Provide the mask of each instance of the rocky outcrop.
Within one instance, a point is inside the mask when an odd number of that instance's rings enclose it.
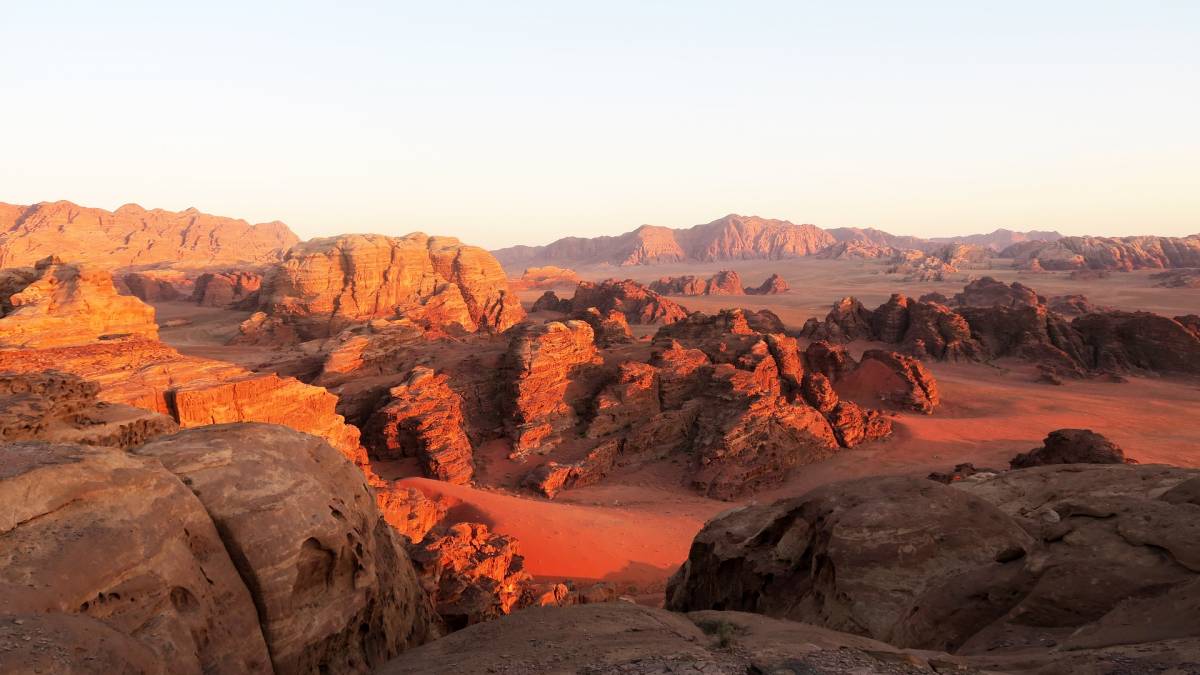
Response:
[[[532,312],[549,311],[554,312],[567,313],[572,311],[572,303],[570,299],[561,298],[552,290],[546,290],[534,303],[532,307]]]
[[[603,313],[613,310],[621,312],[631,324],[669,324],[687,317],[687,310],[673,301],[634,281],[610,279],[597,284],[592,282],[580,282],[570,303],[572,311],[581,312],[593,307]]]
[[[1134,460],[1127,458],[1120,447],[1105,437],[1087,429],[1059,429],[1050,433],[1043,442],[1043,446],[1015,456],[1010,463],[1013,469],[1059,464],[1075,464],[1079,463],[1100,464],[1113,464],[1136,463]]]
[[[530,576],[524,569],[524,558],[520,555],[517,541],[511,536],[491,532],[487,526],[479,523],[459,523],[449,527],[445,533],[432,533],[411,549],[414,563],[424,589],[433,600],[437,612],[450,630],[457,630],[470,625],[499,618],[515,609]]]
[[[1014,259],[1015,264],[1021,265],[1035,258],[1046,270],[1076,270],[1080,269],[1128,271],[1138,269],[1155,269],[1200,267],[1200,234],[1187,237],[1138,236],[1117,238],[1101,237],[1065,237],[1049,242],[1024,242],[1007,247],[1000,253],[1000,257]]]
[[[153,269],[126,273],[119,279],[130,294],[145,302],[153,302],[174,301],[184,298],[189,294],[194,282],[185,272],[169,269]]]
[[[1045,302],[1049,310],[1066,316],[1079,316],[1092,313],[1113,311],[1108,308],[1098,307],[1089,301],[1086,296],[1079,294],[1070,294],[1068,295],[1052,296]]]
[[[872,338],[874,333],[873,314],[868,310],[855,297],[847,296],[836,302],[822,323],[811,317],[805,324],[801,331],[803,336],[815,340],[827,340],[837,342],[847,342]]]
[[[1200,288],[1200,268],[1183,268],[1152,274],[1150,278],[1154,280],[1157,287],[1170,288]]]
[[[991,277],[983,277],[967,284],[961,293],[956,294],[951,301],[952,305],[962,307],[983,307],[987,308],[998,307],[1009,308],[1032,307],[1045,304],[1045,299],[1037,294],[1034,290],[1018,282],[1006,284]]]
[[[474,473],[472,446],[463,428],[462,398],[447,385],[448,377],[427,367],[419,366],[412,369],[403,383],[389,390],[389,401],[374,413],[363,428],[363,439],[373,459],[394,459],[407,456],[418,456],[425,476],[456,484],[470,484]]]
[[[275,222],[252,225],[245,221],[205,214],[191,208],[177,213],[159,209],[147,210],[130,203],[112,212],[60,201],[24,206],[0,205],[0,267],[25,266],[53,254],[73,261],[111,268],[159,264],[215,265],[242,262],[270,262],[278,260],[286,249],[299,241],[283,223]]]
[[[525,476],[523,485],[548,498],[552,499],[563,490],[578,487],[584,487],[600,482],[615,466],[623,446],[621,440],[608,440],[595,447],[581,461],[565,464],[551,461],[535,469]]]
[[[583,321],[571,320],[544,324],[526,324],[513,331],[504,365],[504,377],[507,383],[504,403],[508,410],[508,427],[514,455],[519,456],[535,451],[544,451],[555,444],[560,433],[574,426],[577,420],[575,411],[568,401],[568,388],[579,371],[600,363],[591,327]]]
[[[957,243],[982,247],[998,252],[1016,244],[1024,242],[1051,242],[1063,238],[1063,235],[1055,231],[1038,231],[1034,230],[1023,232],[1000,228],[990,233],[941,238],[933,238],[929,241],[940,243]]]
[[[562,288],[571,288],[578,284],[580,279],[577,273],[573,270],[551,265],[539,267],[532,267],[525,269],[521,277],[510,282],[511,286],[516,290],[528,290]]]
[[[401,651],[436,636],[437,630],[427,596],[422,592],[409,559],[379,512],[363,473],[321,439],[275,425],[245,424],[197,428],[152,442],[133,451],[137,457],[156,460],[188,487],[212,519],[252,598],[272,662],[277,672],[355,672],[379,665]]]
[[[267,373],[255,373],[228,363],[183,355],[159,342],[129,338],[73,347],[32,350],[0,350],[0,371],[27,373],[55,369],[94,381],[100,385],[100,401],[123,404],[169,416],[185,427],[236,422],[262,422],[280,424],[322,437],[354,462],[365,466],[367,457],[359,442],[359,431],[336,412],[337,397],[321,387],[307,385],[293,378]]]
[[[52,371],[25,373],[0,373],[0,442],[35,440],[126,448],[143,443],[151,438],[176,431],[179,427],[171,417],[129,406],[98,401],[99,385],[70,374]]]
[[[1200,373],[1200,335],[1184,323],[1188,317],[1171,318],[1147,312],[1110,311],[1077,317],[1070,324],[1070,328],[1084,345],[1084,365],[1098,371],[1119,373],[1143,371],[1181,373]]]
[[[755,295],[774,295],[786,293],[791,289],[788,284],[779,274],[772,274],[758,287],[744,289],[746,294]]]
[[[851,241],[840,241],[817,252],[814,256],[822,259],[843,260],[890,260],[902,254],[902,250],[889,245],[883,245],[859,241],[849,240]]]
[[[461,244],[457,239],[413,234],[400,238],[371,235],[346,235],[307,241],[290,249],[282,262],[267,272],[260,294],[259,309],[264,316],[243,326],[244,340],[255,342],[264,333],[287,334],[280,327],[284,326],[302,340],[330,337],[351,325],[375,319],[406,318],[427,328],[473,332],[477,330],[502,331],[523,319],[524,312],[515,294],[510,290],[502,268],[485,250]]]
[[[995,474],[978,474],[948,486],[916,478],[878,477],[832,484],[793,499],[731,511],[709,523],[696,538],[687,561],[668,587],[667,607],[678,611],[717,608],[757,612],[884,640],[895,646],[942,650],[997,659],[1007,654],[1028,655],[1055,643],[1064,652],[1195,636],[1167,606],[1184,607],[1196,587],[1198,570],[1194,550],[1197,471],[1160,466],[1074,465],[1040,467]]]
[[[196,279],[191,297],[192,301],[202,306],[217,307],[231,307],[240,303],[253,302],[255,294],[261,289],[262,277],[259,273],[244,271],[233,271],[218,273],[204,273]]]
[[[786,221],[734,215],[730,215],[713,222],[684,229],[644,226],[623,235],[591,238],[572,237],[561,239],[545,246],[520,246],[501,249],[493,252],[504,265],[563,263],[585,264],[642,265],[670,262],[704,262],[751,259],[780,259],[809,255],[834,243],[834,238],[826,232],[812,225],[797,225]]]
[[[158,336],[154,309],[136,298],[118,295],[111,276],[107,271],[77,264],[66,264],[55,258],[45,258],[32,267],[0,270],[0,348],[37,348],[84,344],[117,336],[132,335],[152,339]]]
[[[663,277],[649,285],[650,290],[663,295],[683,295],[688,296],[711,295],[741,295],[745,293],[740,277],[736,271],[722,270],[711,277],[703,278],[692,275],[673,277]]]
[[[886,269],[886,273],[902,275],[904,281],[930,282],[947,280],[953,274],[960,270],[952,259],[948,259],[936,254],[928,255],[921,251],[911,250],[905,250],[893,255],[890,260],[890,264]],[[947,256],[953,255],[947,252]]]
[[[572,318],[588,323],[593,329],[595,343],[601,347],[610,347],[620,344],[631,342],[633,338],[629,324],[624,314],[617,310],[613,309],[603,314],[593,306],[584,311],[572,313]]]

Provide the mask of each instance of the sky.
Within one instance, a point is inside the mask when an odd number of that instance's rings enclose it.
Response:
[[[628,231],[643,223],[683,228],[737,212],[833,227],[875,227],[903,235],[944,236],[996,229],[1055,229],[1070,234],[1188,234],[1200,232],[1200,3],[1192,1],[757,2],[655,1],[226,2],[0,1],[0,201],[22,204],[61,199],[111,209],[128,202],[176,210],[189,207],[257,222],[283,219],[302,237],[354,232],[446,234],[490,248]]]

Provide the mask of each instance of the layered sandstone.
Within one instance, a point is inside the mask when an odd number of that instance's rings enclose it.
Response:
[[[757,287],[749,288],[744,289],[746,293],[752,295],[773,295],[787,293],[790,289],[788,283],[778,274],[773,273]]]
[[[145,302],[157,302],[178,300],[190,295],[194,281],[186,272],[169,269],[152,269],[127,273],[120,277],[121,282],[130,294]]]
[[[243,326],[246,341],[258,341],[261,334],[293,335],[300,340],[329,337],[352,325],[375,319],[406,318],[429,328],[474,332],[478,330],[502,331],[520,321],[525,314],[500,265],[485,250],[461,244],[457,239],[416,233],[400,238],[377,235],[346,235],[307,241],[291,248],[281,263],[268,271],[262,287],[258,307],[262,314]]]
[[[256,272],[242,271],[230,271],[232,272],[205,273],[196,278],[190,300],[202,306],[217,307],[230,307],[243,302],[252,301],[262,285],[262,276]]]
[[[77,262],[112,268],[170,263],[202,266],[246,262],[257,263],[278,261],[285,250],[299,241],[283,223],[275,222],[252,225],[246,221],[205,214],[193,208],[178,212],[156,209],[148,210],[130,203],[112,212],[60,201],[24,206],[0,205],[0,247],[0,267],[26,266],[53,254]]]
[[[745,293],[740,277],[736,271],[722,270],[711,277],[703,278],[692,275],[673,277],[663,277],[649,285],[650,290],[663,295],[681,295],[688,296],[711,295],[741,295]]]
[[[472,446],[465,432],[461,397],[448,386],[448,377],[427,367],[419,366],[410,371],[403,383],[390,389],[388,402],[374,413],[363,428],[364,441],[374,459],[391,459],[408,456],[418,456],[425,476],[457,484],[470,483],[474,473]]]
[[[513,288],[519,290],[549,289],[558,288],[572,288],[581,281],[575,270],[550,265],[539,267],[531,267],[524,270],[521,277],[510,282]]]
[[[158,336],[154,309],[136,298],[119,295],[109,272],[85,265],[67,264],[55,258],[46,258],[30,268],[13,268],[0,270],[0,348],[40,348],[84,344],[117,336],[131,335],[155,340]]]
[[[576,289],[573,297],[570,301],[572,311],[581,312],[593,307],[603,313],[615,310],[621,312],[631,324],[669,324],[687,317],[687,310],[673,301],[650,289],[632,280],[622,280],[610,279],[599,283],[581,282]]]
[[[1138,269],[1191,268],[1200,266],[1200,234],[1187,237],[1138,236],[1117,238],[1101,237],[1065,237],[1049,242],[1023,242],[1007,247],[1000,254],[1001,258],[1013,258],[1018,266],[1036,258],[1042,268],[1050,270],[1076,270],[1080,269],[1128,271]]]

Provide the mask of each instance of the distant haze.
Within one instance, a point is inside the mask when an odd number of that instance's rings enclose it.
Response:
[[[445,233],[488,248],[627,232],[642,224],[689,228],[732,212],[831,227],[875,227],[895,234],[937,237],[1011,229],[1106,235],[1200,233],[1200,3],[1064,2],[955,3],[677,2],[426,2],[298,3],[214,2],[198,3],[49,1],[6,4],[0,32],[0,201],[22,204],[63,199],[112,210],[127,202],[179,211],[189,207],[255,222],[284,220],[301,238],[354,231]]]

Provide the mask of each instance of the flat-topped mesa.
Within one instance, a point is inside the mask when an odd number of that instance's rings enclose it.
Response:
[[[99,401],[100,385],[71,374],[54,371],[24,373],[0,372],[0,441],[35,440],[128,448],[142,443],[156,436],[174,432],[179,426],[171,417],[131,406]]]
[[[262,263],[278,261],[284,251],[299,240],[283,223],[274,222],[251,225],[245,221],[206,214],[193,209],[175,212],[158,209],[147,210],[134,204],[125,205],[113,212],[79,206],[70,202],[60,201],[23,206],[0,205],[0,267],[29,265],[49,255],[57,255],[69,260],[111,268],[164,264],[181,264],[189,266],[210,266],[239,263]]]
[[[999,255],[1004,258],[1012,258],[1017,266],[1027,267],[1035,258],[1039,266],[1047,270],[1105,270],[1128,271],[1138,269],[1154,269],[1200,267],[1200,234],[1187,237],[1138,236],[1116,238],[1106,237],[1065,237],[1051,241],[1033,241],[1017,243],[1004,249]]]
[[[519,322],[525,314],[499,263],[483,249],[462,244],[456,239],[414,233],[401,238],[378,235],[349,235],[311,240],[292,247],[281,263],[268,270],[260,292],[259,313],[243,326],[244,339],[255,342],[258,335],[269,333],[304,340],[328,337],[351,325],[375,319],[407,318],[432,329],[465,331],[502,331]]]
[[[264,422],[284,425],[323,438],[356,464],[366,466],[367,457],[359,442],[359,431],[336,412],[337,397],[325,389],[271,373],[256,373],[229,363],[183,355],[160,342],[140,339],[124,339],[77,346],[31,350],[0,350],[0,371],[27,373],[53,369],[76,375],[100,384],[99,399],[168,415],[184,428],[233,422]]]
[[[575,320],[542,324],[523,324],[513,331],[503,365],[506,387],[504,404],[508,407],[508,431],[512,444],[512,456],[519,457],[534,451],[542,452],[557,444],[559,434],[574,426],[577,420],[574,409],[568,401],[568,389],[573,379],[588,367],[598,365],[601,360],[594,343],[594,332],[586,322]]]
[[[54,257],[40,260],[34,267],[0,269],[0,348],[38,348],[85,344],[118,336],[134,336],[156,340],[158,333],[154,309],[134,297],[119,295],[109,272],[88,265],[68,264]]]
[[[580,279],[575,270],[550,265],[538,267],[532,267],[525,269],[521,277],[510,281],[510,285],[517,290],[528,290],[562,288],[572,288],[578,284]]]

